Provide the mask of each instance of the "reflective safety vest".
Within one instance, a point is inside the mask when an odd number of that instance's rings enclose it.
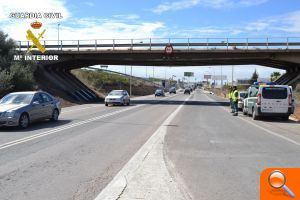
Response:
[[[232,94],[232,99],[234,102],[238,101],[238,90],[234,90]]]
[[[233,95],[232,91],[230,91],[228,96],[231,101]]]

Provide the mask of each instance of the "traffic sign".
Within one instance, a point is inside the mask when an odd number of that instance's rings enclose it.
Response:
[[[172,45],[171,44],[167,44],[165,48],[165,54],[168,54],[169,55],[173,53],[173,49],[174,50]]]
[[[187,77],[193,77],[194,76],[194,72],[184,72],[184,76]]]

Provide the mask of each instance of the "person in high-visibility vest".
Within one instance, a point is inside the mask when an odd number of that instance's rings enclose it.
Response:
[[[233,106],[232,96],[233,92],[233,88],[231,86],[229,89],[229,94],[228,94],[230,102],[231,113],[234,113]]]
[[[235,87],[234,85],[232,95],[233,108],[234,112],[233,111],[233,116],[238,116],[238,95],[239,93],[236,85]]]

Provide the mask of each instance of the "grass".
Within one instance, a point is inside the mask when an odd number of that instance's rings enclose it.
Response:
[[[129,77],[102,71],[100,70],[75,69],[70,72],[73,74],[81,81],[86,85],[97,92],[100,96],[104,97],[109,92],[112,90],[116,89],[120,89],[127,90],[129,93],[130,88],[130,84]],[[133,96],[137,96],[153,94],[155,89],[156,89],[156,86],[150,82],[149,82],[136,78],[132,77],[132,94]]]

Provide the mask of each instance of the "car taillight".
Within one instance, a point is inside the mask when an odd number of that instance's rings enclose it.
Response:
[[[258,94],[257,97],[258,98],[257,101],[257,105],[261,105],[261,94]]]
[[[292,104],[292,96],[293,95],[289,94],[288,100],[290,107]]]

